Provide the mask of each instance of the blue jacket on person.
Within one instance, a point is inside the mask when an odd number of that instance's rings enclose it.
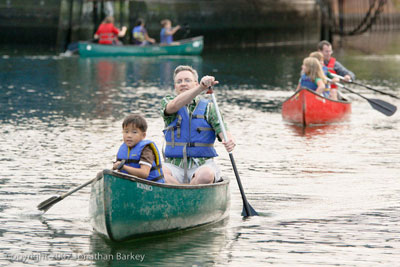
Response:
[[[149,145],[154,153],[155,157],[155,161],[153,161],[149,176],[145,179],[161,183],[165,183],[162,169],[161,160],[160,154],[157,147],[153,141],[147,140],[143,140],[138,143],[131,149],[124,143],[121,145],[117,154],[117,161],[125,160],[125,165],[130,166],[136,168],[141,168],[139,163],[141,156],[142,152],[145,146]],[[121,170],[121,172],[127,173],[125,170]]]
[[[214,144],[216,137],[215,131],[205,118],[205,114],[207,106],[210,101],[202,98],[198,103],[191,116],[188,113],[186,106],[182,107],[177,113],[177,116],[175,120],[163,130],[166,142],[165,152],[165,156],[170,158],[201,157],[208,157],[210,158],[218,156],[214,147]]]

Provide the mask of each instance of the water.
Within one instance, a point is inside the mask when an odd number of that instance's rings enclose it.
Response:
[[[20,266],[26,264],[37,266],[128,266],[242,266],[246,264],[261,266],[272,264],[279,266],[395,266],[400,260],[400,184],[399,180],[400,158],[400,114],[387,117],[373,109],[364,99],[349,95],[354,102],[351,120],[340,124],[302,129],[283,122],[280,113],[281,102],[290,96],[297,82],[302,58],[314,48],[297,48],[206,51],[202,56],[191,57],[82,59],[78,57],[65,58],[44,53],[4,53],[0,61],[0,143],[0,221],[0,266]],[[229,158],[221,145],[216,145],[223,174],[231,179],[232,204],[229,218],[222,222],[195,230],[121,244],[107,242],[91,230],[88,215],[89,186],[55,205],[45,214],[36,210],[36,205],[49,197],[63,193],[93,178],[97,172],[110,167],[122,139],[121,122],[129,112],[142,112],[149,122],[148,137],[162,146],[162,123],[158,109],[161,98],[172,91],[172,72],[177,64],[189,64],[200,70],[201,75],[214,74],[221,83],[216,89],[216,96],[229,127],[238,142],[234,155],[248,201],[262,216],[244,219],[240,216],[242,203]],[[379,43],[379,51],[373,51],[374,43],[349,41],[334,52],[340,61],[356,73],[360,81],[381,90],[400,95],[398,70],[400,66],[400,53],[397,35],[386,39],[367,37]],[[398,106],[400,101],[359,87],[353,87],[366,97],[382,99]]]

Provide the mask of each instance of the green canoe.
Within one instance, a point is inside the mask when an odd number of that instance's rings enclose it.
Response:
[[[203,47],[203,36],[202,36],[181,40],[176,44],[170,45],[162,45],[158,44],[145,46],[129,45],[101,45],[96,43],[82,42],[78,42],[78,49],[80,56],[85,57],[122,56],[150,56],[173,55],[198,55],[202,53]]]
[[[191,228],[220,221],[228,216],[230,203],[229,180],[207,185],[169,185],[157,183],[110,170],[105,170],[97,174],[97,180],[92,185],[90,201],[90,211],[91,223],[96,231],[114,241],[121,241],[143,236]]]

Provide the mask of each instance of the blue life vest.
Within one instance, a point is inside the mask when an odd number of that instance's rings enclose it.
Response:
[[[147,140],[143,140],[138,143],[131,149],[129,150],[128,146],[124,142],[120,147],[117,156],[117,161],[126,160],[125,165],[130,166],[136,168],[140,168],[139,162],[141,157],[142,152],[144,147],[148,145],[153,151],[155,156],[155,160],[152,164],[149,175],[146,179],[149,180],[161,183],[165,183],[161,163],[161,159],[160,154],[154,142]],[[121,172],[127,173],[127,172],[121,169]]]
[[[134,27],[132,31],[133,36],[134,40],[134,43],[139,45],[144,43],[145,41],[145,34],[146,30],[140,25],[135,27]]]
[[[216,136],[215,131],[205,118],[205,113],[209,100],[201,99],[197,105],[191,116],[189,116],[187,109],[184,105],[177,113],[177,117],[168,127],[163,130],[166,142],[165,152],[165,156],[174,158],[199,157],[209,157],[209,158],[218,156],[214,147],[214,144]]]
[[[327,98],[331,97],[330,96],[330,91],[331,85],[328,81],[326,84],[326,88],[324,92],[323,91],[323,96]],[[322,66],[322,69],[326,77],[328,77],[329,73],[330,73],[328,67],[327,68],[324,64],[324,66]]]
[[[324,65],[323,67],[322,65],[322,69],[326,77],[327,76],[328,76],[329,71],[328,67]]]
[[[300,80],[300,84],[301,88],[306,88],[315,91],[318,87],[316,83],[311,80],[307,75],[303,73],[301,76]]]
[[[160,43],[163,44],[171,44],[173,41],[173,36],[171,35],[167,35],[166,33],[166,29],[164,28],[162,28],[160,34]]]
[[[306,88],[315,91],[318,87],[318,85],[314,82],[312,82],[310,78],[307,75],[303,74],[301,75],[300,84],[301,88]],[[325,89],[323,93],[322,94],[324,97],[329,98],[330,94],[329,88],[330,89],[329,85],[327,84]]]

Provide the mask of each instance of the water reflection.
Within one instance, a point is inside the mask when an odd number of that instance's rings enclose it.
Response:
[[[202,58],[198,56],[178,56],[174,57],[159,57],[155,58],[143,57],[109,58],[59,58],[45,57],[38,63],[36,58],[25,57],[8,59],[7,77],[3,71],[0,77],[2,81],[0,99],[1,108],[0,113],[0,120],[17,120],[23,118],[33,117],[50,120],[56,116],[93,119],[111,117],[118,118],[129,112],[139,110],[146,114],[155,114],[161,99],[173,85],[173,70],[180,64],[190,65],[201,71],[202,67]]]
[[[397,266],[399,261],[399,206],[400,186],[398,176],[400,165],[400,113],[387,117],[372,109],[365,100],[354,99],[351,120],[344,124],[299,128],[283,123],[279,104],[292,94],[293,84],[297,82],[301,59],[315,48],[305,48],[211,51],[201,57],[153,58],[63,58],[48,56],[29,57],[14,55],[0,61],[0,197],[0,256],[0,265],[22,266],[22,262],[13,260],[14,256],[74,254],[77,258],[69,261],[55,258],[45,261],[27,263],[45,266],[54,265],[107,266],[135,264],[140,262],[98,260],[82,257],[99,253],[114,255],[135,253],[146,254],[144,266],[188,266],[196,264],[200,266],[263,266],[273,263],[284,266],[378,265]],[[158,113],[159,102],[165,95],[173,92],[172,71],[179,64],[193,65],[201,75],[214,74],[221,83],[215,90],[222,112],[238,144],[234,152],[236,162],[247,199],[262,216],[243,221],[240,215],[243,206],[228,154],[220,144],[216,145],[222,173],[232,180],[230,219],[223,224],[163,237],[122,244],[109,243],[92,232],[88,217],[89,188],[83,189],[57,204],[44,215],[37,214],[36,205],[51,196],[66,192],[90,179],[100,170],[109,167],[121,142],[121,121],[128,112],[138,111],[144,113],[149,123],[148,137],[162,146],[162,120]],[[398,58],[388,59],[394,54],[398,55],[396,43],[391,43],[386,51],[380,51],[388,61],[350,49],[334,49],[339,60],[356,73],[365,84],[379,85],[378,89],[398,91],[400,82],[398,72],[400,66]],[[375,93],[361,91],[366,97],[379,98]]]
[[[309,126],[305,127],[293,124],[285,123],[286,128],[290,129],[295,135],[299,136],[303,136],[307,138],[311,138],[314,136],[329,134],[337,134],[337,131],[342,131],[343,129],[348,128],[348,124],[330,124],[313,126]]]
[[[93,234],[90,238],[90,255],[102,255],[103,257],[96,261],[96,266],[125,266],[129,265],[142,266],[210,266],[220,261],[220,256],[226,243],[227,235],[226,225],[227,225],[229,218],[215,224],[197,229],[184,231],[151,238],[134,240],[129,242],[117,243],[112,242],[103,238],[97,234]],[[203,257],[197,256],[200,251]]]

